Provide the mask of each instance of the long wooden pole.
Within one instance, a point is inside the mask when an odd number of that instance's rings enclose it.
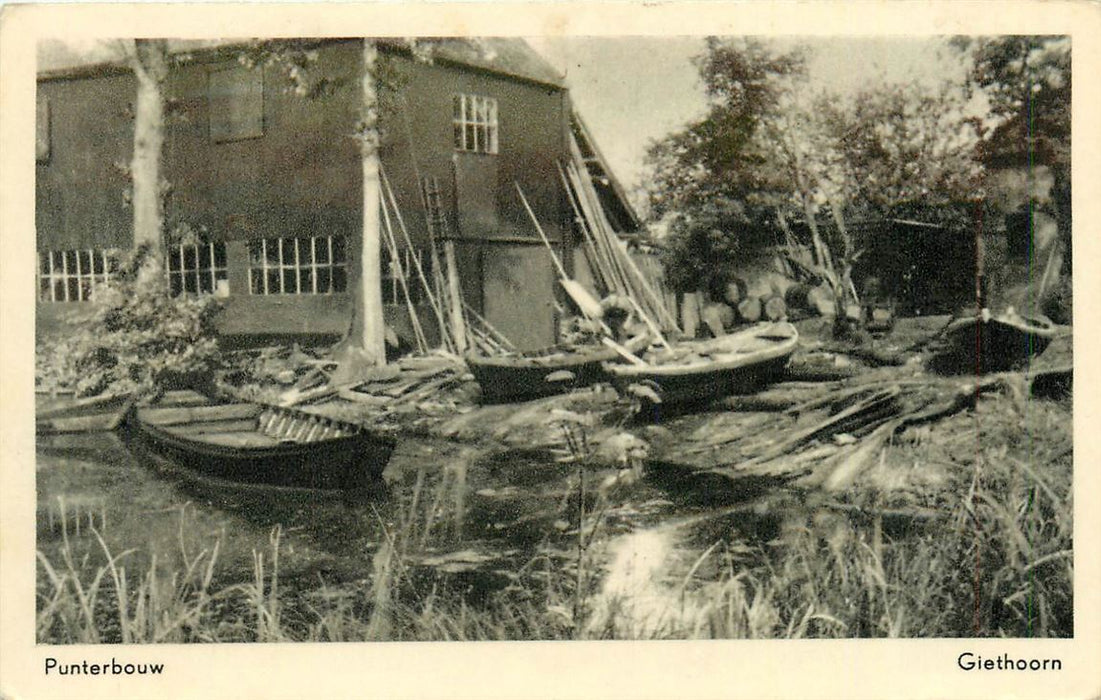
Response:
[[[434,295],[418,258],[414,254],[413,264],[424,289],[426,297],[437,319],[445,345],[451,346],[444,331],[446,327],[441,306]],[[390,204],[394,211],[406,246],[412,251],[413,246],[394,194],[384,170],[380,167],[381,181],[385,188]]]
[[[394,235],[388,212],[384,204],[382,212],[385,226],[384,230],[391,262],[391,269],[398,277],[403,293],[417,345],[418,352],[423,353],[427,351],[427,341],[422,328],[408,287],[407,278],[399,256],[399,252]]]
[[[450,298],[450,315],[453,333],[453,337],[457,350],[460,354],[467,351],[467,332],[464,314],[463,314],[461,289],[455,256],[454,241],[449,239],[444,241],[444,247],[445,263],[447,267],[447,280]]]
[[[513,183],[520,197],[524,207],[532,221],[540,237],[550,253],[553,262],[561,279],[566,280],[570,279],[557,255],[528,202],[518,182]]]
[[[520,183],[513,182],[524,206],[541,238],[546,246],[557,270],[563,287],[575,302],[585,318],[598,320],[601,328],[606,334],[611,332],[607,325],[599,317],[598,310],[592,308],[599,305],[593,301],[589,301],[578,296],[589,297],[587,293],[569,277],[529,204],[519,184]]]

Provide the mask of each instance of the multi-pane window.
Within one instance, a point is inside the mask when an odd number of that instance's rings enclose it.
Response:
[[[88,301],[96,289],[106,283],[117,271],[118,261],[116,251],[100,249],[80,249],[82,250],[44,251],[39,252],[39,297],[40,301],[59,302]]]
[[[217,292],[221,295],[228,293],[228,283],[225,242],[207,242],[195,244],[180,244],[168,247],[166,252],[169,289],[171,295],[176,296],[182,293],[193,294],[209,294]]]
[[[424,299],[423,283],[421,277],[422,272],[425,280],[431,280],[433,272],[430,258],[424,254],[422,249],[403,248],[398,253],[400,266],[394,266],[390,256],[383,257],[381,274],[382,284],[382,299],[384,304],[405,304],[405,293],[401,284],[401,277],[404,277],[412,304],[420,304]]]
[[[345,292],[347,287],[346,271],[345,240],[344,236],[317,236],[296,238],[267,238],[250,241],[250,289],[252,294],[268,295],[277,294],[325,294]]]
[[[456,150],[478,153],[491,154],[498,154],[498,112],[496,99],[482,96],[459,94],[454,97],[453,110],[454,143]]]

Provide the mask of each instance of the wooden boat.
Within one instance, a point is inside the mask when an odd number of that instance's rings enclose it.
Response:
[[[658,395],[663,405],[680,405],[701,403],[733,394],[755,391],[779,377],[798,344],[798,332],[792,324],[785,322],[760,324],[748,329],[706,341],[693,341],[677,345],[673,350],[646,355],[647,365],[605,365],[605,370],[612,375],[615,384],[622,393],[632,384],[649,385]]]
[[[470,355],[464,359],[481,388],[483,401],[490,403],[500,403],[537,398],[557,394],[577,387],[611,380],[603,366],[620,358],[616,350],[603,345],[577,346],[558,345],[543,349],[505,356],[493,357]],[[643,334],[628,341],[623,346],[630,352],[636,352],[648,344],[649,338]]]
[[[995,315],[985,308],[978,314],[953,321],[947,326],[945,333],[948,344],[946,351],[937,360],[938,368],[951,371],[981,374],[1015,369],[1027,364],[1030,358],[1042,352],[1048,345],[1056,332],[1056,327],[1050,320],[1037,316],[1022,316],[1010,308],[1004,313]]]
[[[130,396],[126,395],[109,395],[78,399],[74,397],[60,397],[54,398],[36,396],[36,435],[42,435],[112,431],[121,423],[131,403]]]
[[[199,406],[147,406],[130,408],[126,421],[130,435],[179,465],[199,473],[230,481],[277,486],[352,490],[368,487],[377,482],[395,446],[393,438],[374,433],[360,426],[292,409],[252,403]]]

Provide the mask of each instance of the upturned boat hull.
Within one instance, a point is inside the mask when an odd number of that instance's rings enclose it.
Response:
[[[949,325],[946,331],[949,347],[947,353],[939,359],[939,367],[955,372],[981,374],[1019,369],[1026,365],[1031,358],[1041,353],[1049,344],[1055,333],[1055,326],[1045,319],[1016,316],[992,316],[984,314],[955,321]]]

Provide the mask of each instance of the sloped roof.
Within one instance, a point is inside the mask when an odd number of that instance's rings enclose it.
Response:
[[[487,37],[483,38],[431,38],[434,48],[432,55],[434,61],[462,66],[561,88],[565,86],[564,76],[560,74],[522,38],[510,37]],[[120,41],[104,41],[75,46],[56,41],[41,41],[38,57],[39,77],[50,77],[72,73],[81,73],[89,69],[119,67],[125,63],[124,44]],[[169,50],[175,54],[213,52],[243,45],[250,39],[232,39],[186,40],[169,40]],[[404,49],[404,43],[396,39],[381,39],[381,47],[400,51]],[[317,39],[318,44],[350,39]]]
[[[453,63],[559,87],[565,87],[565,77],[559,73],[522,38],[510,37],[485,37],[472,40],[457,38],[434,39],[434,60]]]

